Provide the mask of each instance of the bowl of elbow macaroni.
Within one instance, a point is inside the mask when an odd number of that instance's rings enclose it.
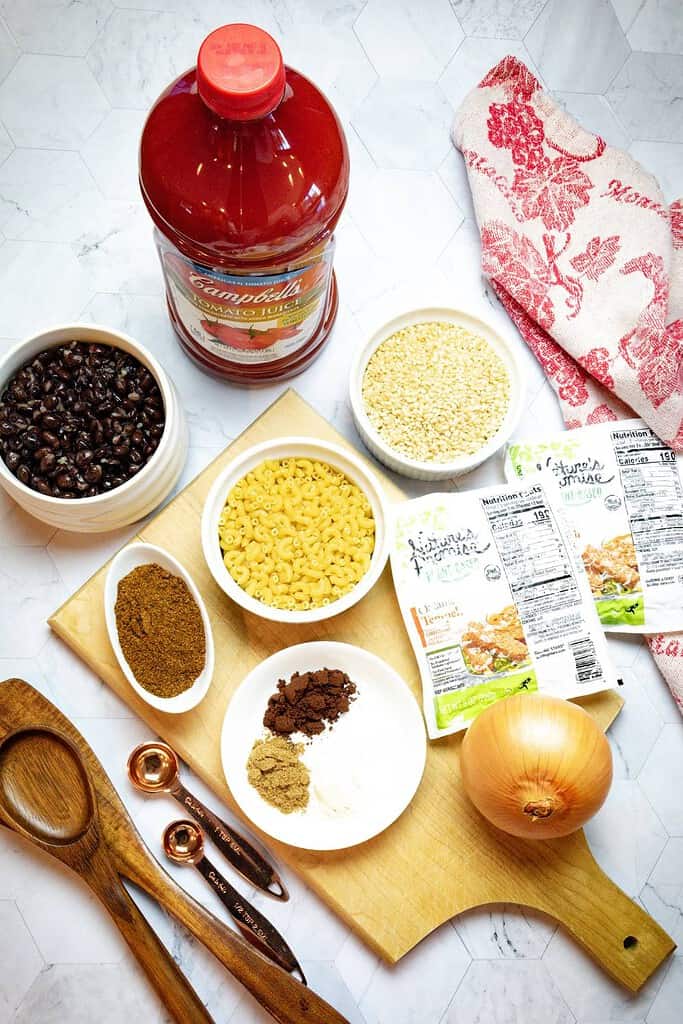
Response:
[[[380,483],[355,453],[336,445],[305,437],[287,437],[258,444],[241,453],[216,479],[207,498],[202,516],[202,544],[206,562],[217,585],[245,610],[274,621],[299,623],[324,620],[347,610],[367,594],[382,573],[388,555],[387,534]]]

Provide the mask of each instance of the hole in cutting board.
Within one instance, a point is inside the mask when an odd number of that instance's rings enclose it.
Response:
[[[628,949],[638,946],[638,940],[635,936],[627,935],[623,941],[623,948]]]
[[[0,802],[6,814],[25,831],[40,841],[56,845],[74,842],[84,834],[92,820],[94,809],[89,784],[79,757],[66,741],[48,730],[35,729],[19,732],[9,737],[0,748]]]

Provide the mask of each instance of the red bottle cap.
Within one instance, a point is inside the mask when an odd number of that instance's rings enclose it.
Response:
[[[283,95],[285,84],[285,71],[281,52],[276,42],[267,32],[253,25],[236,23],[220,27],[207,36],[199,50],[197,65],[197,84],[200,97],[219,116],[234,120],[251,120],[265,116],[277,106]]]

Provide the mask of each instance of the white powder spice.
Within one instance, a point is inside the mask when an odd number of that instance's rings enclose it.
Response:
[[[449,322],[425,322],[409,326],[396,332],[379,345],[369,360],[363,377],[362,394],[366,411],[372,425],[386,443],[398,452],[414,460],[440,463],[477,452],[497,433],[508,410],[510,397],[509,375],[503,361],[486,339]]]

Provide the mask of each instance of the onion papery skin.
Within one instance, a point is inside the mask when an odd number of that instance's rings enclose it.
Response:
[[[608,794],[612,779],[612,754],[607,739],[590,715],[579,706],[559,698],[535,694],[517,694],[493,704],[478,716],[468,729],[461,748],[461,768],[465,790],[478,811],[496,827],[514,836],[526,839],[551,839],[565,836],[577,830],[597,812]]]

